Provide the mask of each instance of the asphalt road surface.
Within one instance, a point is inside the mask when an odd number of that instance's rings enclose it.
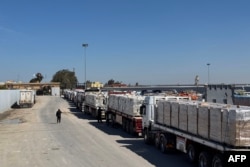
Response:
[[[0,167],[60,167],[64,166],[77,167],[96,167],[100,166],[105,167],[145,167],[156,166],[161,167],[165,166],[172,167],[194,167],[195,165],[189,163],[183,153],[175,152],[167,154],[163,154],[158,150],[152,146],[144,144],[143,139],[132,136],[121,130],[107,126],[105,123],[99,123],[91,117],[77,110],[74,105],[61,97],[45,96],[38,96],[36,104],[31,108],[16,109],[0,114]],[[56,124],[56,112],[59,107],[62,111],[62,119],[60,124]]]

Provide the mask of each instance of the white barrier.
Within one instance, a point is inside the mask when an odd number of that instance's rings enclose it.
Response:
[[[0,113],[2,113],[11,109],[11,106],[16,103],[19,99],[19,94],[20,90],[0,90]]]

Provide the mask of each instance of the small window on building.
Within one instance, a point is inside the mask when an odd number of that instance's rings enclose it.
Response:
[[[212,102],[215,103],[216,103],[216,99],[213,99]]]

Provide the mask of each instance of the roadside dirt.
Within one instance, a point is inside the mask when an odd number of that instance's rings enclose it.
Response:
[[[4,120],[5,119],[11,115],[14,111],[15,110],[8,110],[10,111],[6,111],[2,113],[0,113],[0,121]]]
[[[33,111],[37,108],[41,107],[40,104],[41,104],[39,98],[37,98],[36,103],[32,108],[17,108],[6,111],[2,113],[0,113],[0,124],[6,124],[23,123],[28,122],[28,121],[33,119],[35,115]]]
[[[25,116],[28,116],[25,114],[30,114],[27,112],[18,110],[14,109],[16,110],[10,110],[5,112],[1,114],[0,115],[0,125],[1,123],[5,124],[7,122],[13,122],[22,123],[27,122],[27,119],[25,119]],[[12,120],[17,120],[15,121],[10,121]]]

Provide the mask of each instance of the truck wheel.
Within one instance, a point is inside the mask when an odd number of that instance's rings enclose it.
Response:
[[[125,132],[126,130],[126,120],[124,119],[122,119],[122,128]]]
[[[199,156],[199,167],[210,167],[211,165],[211,157],[209,153],[205,152],[201,152]]]
[[[188,160],[192,163],[196,162],[197,158],[197,151],[194,146],[193,144],[189,144],[187,148],[187,154]]]
[[[132,134],[131,125],[131,121],[128,120],[127,123],[127,132],[130,134]]]
[[[108,127],[110,122],[109,116],[109,113],[107,111],[106,116],[106,123]]]
[[[221,154],[218,154],[214,155],[212,162],[212,167],[222,167],[223,165],[223,159]]]
[[[126,123],[126,132],[129,133],[130,133],[130,122],[128,120]]]
[[[162,153],[166,153],[166,149],[167,151],[166,146],[167,141],[166,141],[165,137],[161,137],[160,140],[160,149]]]
[[[115,127],[115,118],[116,120],[115,115],[112,114],[111,119],[112,128],[113,127]]]
[[[131,120],[129,126],[131,136],[132,135],[136,135],[136,131],[135,133],[133,126],[133,122],[132,124]]]
[[[148,133],[147,129],[145,129],[143,134],[144,140],[145,143],[148,144],[150,143],[148,135]]]
[[[156,148],[159,149],[160,147],[160,139],[158,135],[156,135],[154,139],[154,143]]]

